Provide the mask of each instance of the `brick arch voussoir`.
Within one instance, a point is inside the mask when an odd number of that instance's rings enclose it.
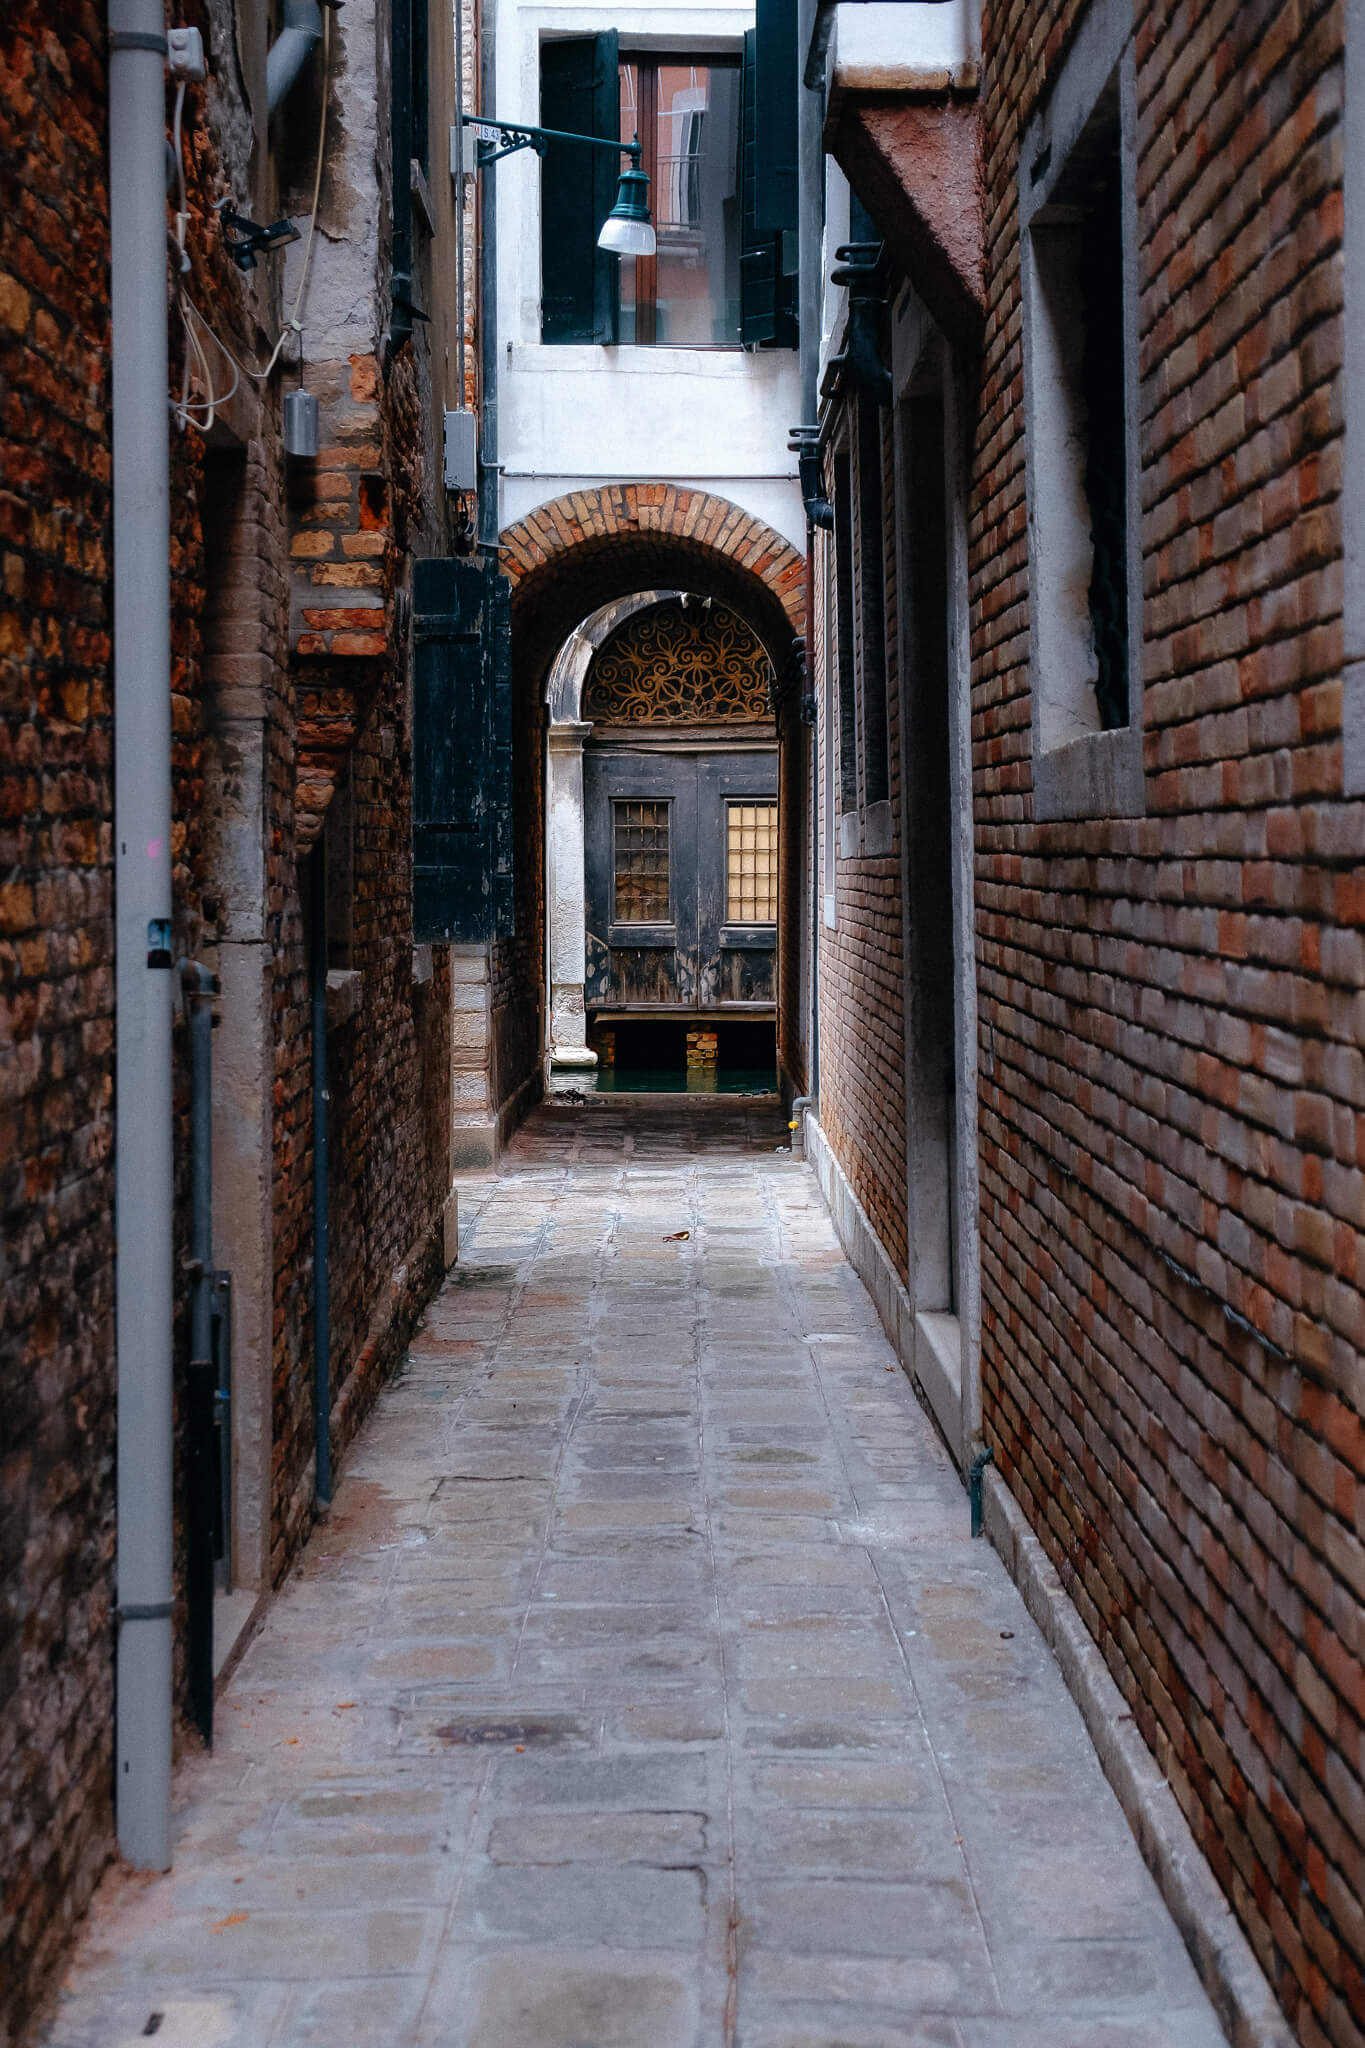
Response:
[[[641,588],[691,587],[733,605],[758,632],[776,666],[781,666],[793,640],[804,631],[804,559],[788,541],[744,509],[712,493],[659,484],[625,483],[570,493],[537,508],[501,534],[501,563],[512,584],[512,622],[519,667],[539,680],[563,640],[590,611]]]

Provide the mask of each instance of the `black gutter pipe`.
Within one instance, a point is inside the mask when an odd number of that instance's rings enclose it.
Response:
[[[213,1352],[212,1315],[213,1263],[212,1179],[212,1058],[213,1000],[219,989],[217,976],[197,961],[181,960],[180,976],[188,1023],[191,1087],[191,1328],[185,1404],[187,1679],[191,1714],[207,1745],[212,1746],[214,1693],[213,1648],[215,1539],[217,1518],[216,1395],[217,1372]]]

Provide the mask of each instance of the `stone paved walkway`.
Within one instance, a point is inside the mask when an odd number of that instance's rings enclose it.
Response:
[[[48,2039],[51,2048],[122,2048],[155,2033],[160,2047],[719,2048],[1205,2048],[1223,2038],[1050,1658],[994,1552],[969,1538],[966,1498],[837,1245],[811,1175],[774,1148],[786,1135],[770,1110],[708,1104],[682,1111],[600,1105],[538,1114],[483,1197],[462,1258],[347,1466],[335,1506],[220,1702],[218,1749],[182,1769],[175,1871],[156,1881],[114,1876],[102,1892]]]

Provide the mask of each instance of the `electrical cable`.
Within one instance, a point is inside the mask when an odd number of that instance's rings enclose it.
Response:
[[[217,410],[234,396],[243,376],[263,385],[269,379],[291,332],[302,338],[303,328],[299,318],[306,290],[319,211],[325,155],[330,77],[330,39],[332,8],[324,5],[321,112],[310,218],[298,285],[290,313],[263,368],[242,363],[193,300],[182,280],[179,285],[180,311],[188,342],[181,398],[175,413],[182,432],[192,417],[203,432],[212,427]],[[178,82],[173,111],[173,146],[177,170],[179,205],[176,216],[176,240],[181,278],[192,269],[186,246],[189,219],[181,142],[185,81]],[[227,392],[216,393],[207,359],[194,324],[204,330],[233,369],[233,381]],[[202,400],[190,401],[190,351],[198,363],[206,394]]]

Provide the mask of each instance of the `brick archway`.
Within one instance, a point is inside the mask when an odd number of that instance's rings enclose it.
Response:
[[[512,584],[513,773],[517,900],[515,931],[496,945],[488,970],[488,1104],[500,1134],[511,1128],[539,1085],[547,1036],[546,683],[557,653],[590,615],[641,592],[688,591],[725,603],[757,633],[779,677],[789,670],[794,644],[804,629],[805,564],[802,554],[772,528],[732,502],[708,492],[654,483],[627,483],[570,493],[539,507],[502,531],[501,563]],[[797,845],[795,821],[804,815],[803,748],[779,723],[778,745],[792,762],[785,845]],[[779,949],[779,978],[795,984],[795,967],[784,969]],[[777,1012],[783,1016],[789,999],[780,993]],[[800,1094],[804,1069],[793,1072]],[[582,971],[561,978],[581,983]]]
[[[644,588],[686,588],[724,601],[749,621],[779,671],[804,627],[804,557],[769,526],[730,501],[707,492],[654,483],[624,483],[567,494],[540,507],[502,532],[502,564],[513,585],[512,622],[518,669],[540,685],[554,653],[581,620],[596,609]]]

